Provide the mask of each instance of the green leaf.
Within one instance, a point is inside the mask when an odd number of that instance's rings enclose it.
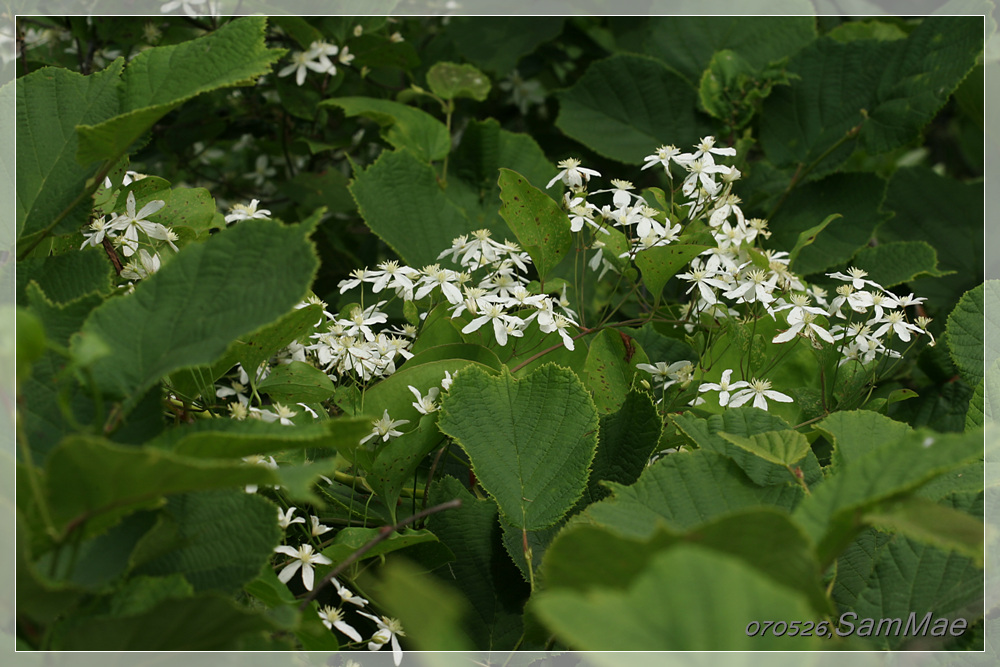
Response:
[[[274,401],[284,401],[292,403],[303,402],[321,402],[331,397],[335,389],[332,381],[324,372],[304,362],[293,361],[288,364],[281,364],[275,367],[269,374],[258,386],[258,390],[268,394]]]
[[[869,410],[839,411],[830,415],[815,425],[814,429],[823,434],[833,447],[833,463],[838,466],[848,464],[883,446],[896,442],[913,431],[907,424],[899,422]]]
[[[786,430],[790,427],[780,418],[765,411],[750,407],[728,408],[722,414],[710,416],[706,419],[700,419],[689,413],[673,416],[674,423],[687,438],[700,448],[722,454],[734,460],[752,481],[762,486],[793,483],[797,482],[784,465],[763,458],[742,447],[737,446],[730,440],[731,436],[750,438],[769,432]],[[812,484],[823,478],[814,454],[807,452],[807,458],[802,467],[806,484]]]
[[[500,198],[502,203],[500,213],[516,236],[521,245],[529,254],[538,271],[539,277],[543,280],[568,252],[572,246],[573,240],[566,214],[557,203],[546,194],[529,183],[525,177],[509,169],[501,168],[498,183],[501,190]]]
[[[489,118],[483,121],[471,120],[463,131],[460,144],[453,153],[449,171],[479,189],[479,196],[483,208],[496,216],[496,202],[499,197],[498,170],[503,167],[513,170],[538,186],[544,185],[557,172],[538,144],[530,135],[512,132],[502,128],[497,120]]]
[[[168,599],[142,614],[123,617],[108,617],[82,616],[54,635],[52,649],[59,650],[100,651],[197,651],[234,649],[238,638],[244,634],[281,630],[280,626],[260,613],[250,611],[221,595],[209,593],[182,599]]]
[[[86,76],[61,68],[43,68],[16,80],[17,137],[16,234],[18,238],[34,234],[48,227],[85,189],[87,180],[96,174],[99,165],[81,166],[76,160],[78,140],[75,130],[76,125],[99,122],[118,113],[119,105],[117,86],[124,61],[120,58],[100,72]],[[54,230],[56,234],[74,231],[87,222],[91,203],[84,197]]]
[[[119,591],[111,598],[109,614],[116,617],[137,615],[148,611],[163,601],[171,599],[179,599],[191,597],[194,593],[192,586],[181,574],[172,574],[167,576],[158,577],[144,576],[131,577]]]
[[[805,457],[811,451],[810,446],[804,435],[789,429],[778,431],[771,431],[746,437],[725,433],[719,434],[726,440],[744,449],[765,460],[779,465],[788,466],[794,465]]]
[[[182,367],[209,363],[220,357],[235,338],[252,331],[288,312],[303,296],[313,278],[317,264],[315,253],[305,237],[309,228],[284,227],[272,221],[250,220],[210,237],[205,243],[189,246],[159,271],[139,284],[131,295],[111,300],[94,310],[83,325],[83,332],[99,336],[116,354],[98,361],[93,368],[96,384],[106,390],[126,397],[145,390],[163,376]],[[270,276],[268,281],[259,280],[260,275]]]
[[[589,522],[605,526],[624,536],[647,538],[660,523],[676,531],[684,531],[734,511],[762,506],[791,509],[802,495],[801,489],[786,485],[759,486],[750,480],[732,460],[710,451],[701,450],[690,453],[680,453],[667,455],[645,470],[631,487],[608,483],[612,497],[589,506],[581,515]]]
[[[1000,355],[1000,351],[990,350],[990,360],[986,361],[985,318],[985,283],[965,293],[947,319],[947,329],[948,343],[952,358],[963,378],[969,385],[974,386],[983,381],[985,363],[992,364],[995,358]],[[995,293],[1000,282],[990,281],[991,288]]]
[[[939,618],[965,618],[970,626],[983,614],[983,570],[974,565],[971,559],[898,536],[878,552],[874,568],[864,587],[859,591],[853,609],[859,618],[890,619],[900,618],[904,626],[913,614],[915,625],[919,625],[927,612],[933,615],[929,625],[933,626]],[[872,639],[879,648],[930,650],[943,647],[951,638],[932,630],[924,634],[884,633]]]
[[[459,64],[448,62],[436,62],[428,71],[426,77],[429,88],[434,94],[443,99],[448,100],[459,98],[469,98],[482,102],[487,98],[491,87],[489,78],[478,69],[468,64]]]
[[[692,259],[696,257],[709,248],[701,245],[669,245],[649,248],[638,252],[635,257],[635,263],[642,273],[643,282],[653,295],[658,298],[667,282],[671,278],[688,265]]]
[[[955,272],[945,277],[914,279],[909,286],[919,295],[927,298],[926,308],[943,320],[962,295],[982,282],[984,277],[983,236],[984,202],[983,182],[965,182],[935,173],[931,168],[923,166],[897,169],[889,183],[884,208],[896,214],[878,229],[879,243],[895,241],[925,241],[936,250],[941,271]],[[947,233],[942,233],[941,220],[948,220]]]
[[[788,71],[800,77],[788,87],[778,89],[765,101],[760,138],[766,154],[777,165],[821,163],[814,173],[828,171],[848,157],[854,142],[850,140],[836,149],[837,144],[846,137],[860,136],[861,143],[872,153],[882,153],[905,145],[917,137],[920,131],[935,115],[972,67],[983,46],[981,21],[973,17],[928,17],[904,40],[888,42],[867,40],[842,43],[830,37],[820,38],[794,56],[788,64]]]
[[[828,603],[820,582],[820,571],[808,539],[784,512],[772,509],[749,509],[715,519],[685,533],[671,531],[661,526],[655,533],[643,540],[618,535],[615,530],[581,523],[572,524],[558,536],[546,554],[543,572],[546,588],[570,587],[583,592],[600,587],[627,588],[642,571],[648,562],[664,549],[685,543],[690,543],[738,558],[778,584],[807,595],[817,612],[828,613]],[[601,577],[594,577],[593,572],[601,572]]]
[[[347,117],[362,116],[376,121],[383,129],[382,137],[395,148],[408,150],[420,161],[426,163],[444,158],[449,152],[451,143],[447,128],[443,123],[421,109],[388,100],[365,97],[340,97],[323,101],[320,106],[334,106],[342,108]]]
[[[281,538],[281,531],[277,523],[275,505],[270,501],[240,489],[210,491],[173,496],[168,500],[159,524],[143,539],[150,544],[163,543],[163,537],[177,541],[177,547],[164,552],[160,551],[152,558],[143,558],[144,544],[139,544],[133,557],[138,563],[135,573],[154,576],[181,574],[190,582],[196,592],[215,590],[225,593],[232,593],[254,578],[269,561]]]
[[[693,545],[681,545],[658,555],[648,564],[626,591],[599,589],[583,593],[562,589],[545,591],[535,596],[533,610],[560,639],[576,650],[758,650],[818,647],[821,640],[815,637],[775,637],[769,632],[751,638],[745,630],[750,623],[767,619],[812,619],[814,615],[805,597],[777,584],[736,558]]]
[[[583,492],[596,446],[597,412],[586,390],[572,371],[547,364],[519,381],[508,375],[494,377],[477,368],[470,368],[456,375],[448,395],[442,403],[438,428],[458,442],[470,457],[473,469],[484,488],[494,497],[507,520],[517,528],[536,530],[553,524],[566,514]]]
[[[621,46],[626,49],[641,47],[643,52],[660,60],[677,71],[695,86],[717,52],[728,50],[736,53],[756,69],[761,69],[770,63],[793,54],[814,40],[816,36],[815,20],[808,16],[758,16],[754,17],[690,16],[674,16],[641,20],[639,41],[624,41]]]
[[[530,591],[501,545],[497,504],[491,500],[476,498],[451,476],[432,485],[429,506],[457,498],[462,501],[461,507],[432,515],[428,520],[428,528],[455,554],[455,560],[437,571],[441,577],[458,588],[470,603],[471,610],[465,619],[465,628],[475,645],[482,650],[510,650],[519,643],[523,627],[523,605]]]
[[[378,418],[383,417],[379,410],[388,410],[393,419],[406,419],[415,424],[421,417],[421,413],[413,405],[415,397],[408,386],[414,386],[424,397],[431,387],[440,386],[447,373],[455,374],[469,365],[485,373],[495,374],[497,372],[492,366],[458,357],[448,357],[414,365],[409,365],[415,357],[407,365],[389,377],[367,390],[364,396],[365,411]],[[427,350],[422,354],[427,354],[432,350]],[[453,350],[453,346],[446,347]]]
[[[938,277],[950,274],[954,271],[944,271],[938,268],[938,259],[936,250],[924,241],[903,241],[886,243],[873,247],[862,248],[852,260],[851,265],[868,271],[868,278],[886,288],[890,288],[913,280],[920,277]]]
[[[709,132],[707,125],[696,114],[697,93],[681,76],[654,59],[632,55],[617,55],[594,63],[570,88],[557,94],[561,106],[556,124],[565,134],[604,156],[626,163],[638,163],[663,143],[684,146],[696,143],[701,136]]]
[[[71,521],[83,521],[100,513],[155,500],[165,495],[256,484],[274,484],[277,480],[271,471],[260,466],[188,459],[166,452],[152,449],[118,445],[94,437],[75,436],[66,439],[49,455],[45,466],[50,508],[56,527],[63,527]]]
[[[701,77],[698,89],[701,105],[709,114],[723,122],[725,127],[735,130],[745,127],[759,108],[761,101],[769,95],[774,85],[786,84],[790,81],[780,66],[757,69],[736,52],[727,49],[716,52]]]
[[[871,239],[876,229],[888,216],[879,210],[885,194],[885,183],[875,175],[862,173],[841,173],[831,175],[821,180],[805,183],[793,191],[768,224],[773,235],[768,245],[773,248],[795,247],[804,233],[807,238],[813,234],[818,220],[824,220],[836,212],[841,216],[832,221],[822,230],[811,244],[802,246],[792,267],[798,274],[805,275],[822,272],[847,262]]]
[[[534,16],[530,17],[504,16],[495,16],[486,21],[477,17],[454,17],[447,26],[446,32],[462,55],[477,66],[502,77],[515,68],[522,57],[533,52],[539,45],[558,36],[562,30],[564,18],[555,16]]]
[[[438,183],[434,169],[407,151],[384,151],[366,170],[356,172],[353,184],[349,188],[368,227],[384,241],[409,265],[420,267],[437,262],[440,253],[451,246],[453,239],[476,229],[457,206],[448,199]],[[400,211],[406,211],[406,215],[400,215]]]
[[[370,419],[337,418],[311,424],[306,424],[290,427],[275,423],[267,423],[257,420],[239,421],[228,419],[216,419],[200,421],[168,430],[161,436],[149,442],[149,446],[171,450],[176,454],[196,458],[240,458],[257,454],[267,454],[280,451],[313,448],[330,448],[340,450],[354,447],[359,440],[371,431]]]
[[[847,464],[815,489],[795,510],[794,517],[816,543],[821,562],[828,563],[849,543],[862,525],[858,520],[859,515],[880,503],[904,496],[936,477],[982,456],[982,440],[980,434],[943,434],[924,431],[916,431],[891,444],[884,445]]]
[[[30,281],[36,282],[50,302],[57,304],[65,304],[91,293],[106,295],[112,291],[112,266],[103,249],[88,249],[83,251],[38,258],[32,257],[17,263],[17,301],[19,305],[26,305],[27,301],[25,290]]]
[[[421,462],[427,455],[440,445],[444,439],[437,427],[436,415],[422,415],[417,428],[389,441],[378,453],[373,464],[370,474],[366,476],[366,481],[379,496],[387,507],[391,517],[395,522],[397,501],[404,485],[408,482],[413,483],[414,473]]]
[[[983,567],[983,522],[965,513],[923,498],[913,497],[887,503],[866,513],[862,520],[881,529],[896,532],[914,540],[946,549],[952,549],[972,559],[978,567]]]
[[[631,339],[615,330],[606,329],[598,334],[591,342],[584,368],[584,377],[600,413],[611,413],[619,410],[632,386],[637,363],[648,363],[649,359],[641,349],[636,350]],[[627,340],[629,348],[625,349]]]
[[[271,71],[271,66],[285,51],[267,49],[264,40],[266,17],[244,17],[230,21],[217,30],[197,39],[170,46],[163,46],[143,51],[130,61],[123,75],[119,89],[120,110],[116,116],[102,122],[81,122],[78,131],[80,142],[76,157],[82,164],[93,160],[118,158],[158,120],[176,107],[200,94],[225,87],[253,85],[259,77]]]
[[[839,218],[844,217],[837,212],[826,217],[823,221],[816,225],[800,232],[796,241],[789,254],[789,264],[795,263],[798,256],[803,248],[815,242],[816,238],[830,223]]]
[[[600,416],[598,444],[587,489],[581,502],[590,504],[606,496],[609,492],[601,482],[605,481],[628,485],[636,481],[657,448],[662,430],[662,419],[649,395],[639,391],[631,391],[626,394],[618,412]]]

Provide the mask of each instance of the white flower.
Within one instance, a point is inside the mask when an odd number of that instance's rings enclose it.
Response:
[[[438,406],[434,403],[440,392],[439,387],[431,387],[426,396],[421,396],[420,391],[415,387],[409,384],[408,388],[417,400],[411,404],[422,414],[429,414],[438,410]]]
[[[312,536],[317,537],[330,531],[332,528],[328,526],[321,524],[319,519],[317,516],[311,515],[310,517],[311,527],[310,531]]]
[[[105,220],[105,215],[93,220],[88,226],[89,231],[84,231],[85,240],[80,247],[81,250],[88,245],[95,247],[102,244],[105,237],[114,238],[113,230]]]
[[[140,230],[148,236],[159,233],[162,225],[146,220],[148,216],[155,213],[165,206],[165,200],[150,200],[136,213],[136,199],[133,192],[129,192],[126,201],[126,214],[115,216],[107,225],[112,229],[125,232],[121,241],[124,256],[129,257],[138,249],[138,231]]]
[[[910,331],[920,334],[925,332],[918,327],[905,321],[905,313],[902,311],[893,311],[877,322],[884,323],[873,334],[874,338],[879,338],[888,331],[892,331],[904,342],[910,342]]]
[[[265,457],[258,455],[252,455],[254,456],[243,457],[241,461],[253,465],[260,465],[268,468],[272,470],[278,470],[278,465],[273,457]],[[246,493],[255,493],[259,487],[255,484],[250,484],[245,487]],[[274,488],[278,488],[276,485]]]
[[[771,383],[767,380],[754,379],[749,382],[749,387],[741,390],[733,395],[729,403],[729,407],[739,407],[746,403],[752,398],[754,407],[764,410],[768,410],[767,399],[774,400],[780,402],[793,402],[792,398],[784,394],[771,389]]]
[[[331,580],[342,602],[352,604],[359,607],[363,607],[368,604],[368,600],[354,594],[351,590],[344,586],[335,578]]]
[[[326,73],[333,65],[327,56],[315,54],[312,50],[304,52],[300,51],[292,54],[292,62],[278,72],[278,77],[286,77],[294,72],[296,75],[296,82],[299,87],[304,84],[308,69],[320,73]]]
[[[297,415],[298,411],[294,411],[279,403],[275,403],[273,406],[275,410],[274,412],[264,409],[259,410],[258,413],[261,419],[266,422],[270,422],[279,421],[280,425],[288,426],[295,425],[290,419]]]
[[[229,223],[251,219],[269,219],[270,211],[266,209],[257,210],[257,206],[260,200],[253,199],[249,205],[237,203],[232,206],[229,214],[225,216],[225,221]]]
[[[144,279],[156,272],[160,267],[160,259],[157,253],[150,255],[145,249],[141,249],[137,258],[133,257],[131,261],[122,268],[121,277],[133,281]]]
[[[410,423],[409,420],[392,420],[388,413],[386,408],[382,418],[377,420],[373,420],[373,432],[361,440],[359,444],[363,445],[373,438],[381,438],[383,442],[387,441],[391,438],[399,436],[403,434],[394,427]]]
[[[380,618],[364,612],[358,612],[359,614],[376,622],[378,629],[372,637],[368,646],[369,650],[374,651],[380,650],[385,644],[391,642],[394,662],[397,667],[400,663],[402,658],[402,651],[398,641],[397,637],[405,635],[398,620],[383,616]]]
[[[785,331],[775,336],[772,340],[773,343],[783,343],[789,341],[805,329],[808,336],[812,338],[814,334],[832,344],[836,342],[831,333],[814,322],[816,316],[811,312],[805,312],[800,320],[793,323],[790,315],[788,319],[792,325]]]
[[[441,386],[444,391],[448,391],[453,381],[450,371],[445,371],[445,378],[441,381]]]
[[[562,170],[547,184],[546,189],[551,188],[557,181],[562,180],[564,184],[571,188],[581,189],[584,183],[588,181],[591,176],[602,176],[599,172],[591,169],[580,167],[581,162],[573,158],[569,158],[558,163]]]
[[[685,384],[692,379],[694,368],[693,364],[689,361],[685,360],[681,360],[668,365],[666,362],[657,362],[655,365],[651,364],[637,364],[636,368],[650,373],[656,382],[663,382],[662,388],[664,389],[678,382]]]
[[[335,628],[356,642],[362,641],[360,634],[351,626],[343,620],[343,612],[338,608],[328,606],[324,606],[319,609],[318,613],[324,625],[331,630]]]
[[[825,274],[829,277],[851,282],[855,290],[863,290],[865,285],[870,285],[880,290],[885,290],[882,286],[875,282],[864,278],[869,274],[865,271],[855,267],[848,268],[848,275],[838,272]]]
[[[290,556],[295,559],[288,563],[277,576],[282,583],[287,583],[301,567],[303,583],[307,591],[312,591],[314,579],[313,565],[329,565],[333,562],[321,553],[314,553],[312,545],[307,543],[300,545],[297,550],[285,545],[275,547],[274,552]]]
[[[262,154],[257,157],[255,161],[254,171],[243,174],[243,177],[253,180],[255,186],[259,188],[263,186],[268,179],[276,174],[276,170],[269,166],[268,156]]]
[[[641,169],[644,170],[652,167],[658,164],[662,165],[668,177],[672,176],[669,169],[669,163],[671,159],[680,154],[679,149],[672,145],[662,145],[655,153],[644,158],[645,163]]]
[[[705,383],[700,385],[698,391],[700,392],[715,391],[719,391],[719,406],[726,407],[730,399],[730,391],[750,386],[749,383],[743,380],[735,382],[730,382],[731,375],[733,371],[732,369],[726,369],[723,373],[719,383]]]
[[[298,523],[305,523],[305,519],[302,517],[292,517],[297,508],[295,507],[290,507],[285,513],[279,508],[277,509],[279,526],[283,529],[287,529],[290,525]]]

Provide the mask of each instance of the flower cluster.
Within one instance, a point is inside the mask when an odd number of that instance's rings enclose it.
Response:
[[[337,630],[354,642],[361,643],[365,641],[360,632],[346,619],[346,609],[354,608],[355,613],[376,623],[376,629],[367,642],[369,650],[376,651],[388,644],[392,647],[394,662],[397,666],[401,663],[402,651],[398,638],[406,635],[398,620],[384,616],[376,616],[360,610],[368,606],[369,602],[333,577],[330,581],[336,591],[339,601],[336,605],[326,605],[319,607],[318,614],[321,621],[328,630]],[[333,561],[308,542],[304,542],[295,547],[284,545],[276,546],[273,552],[290,557],[278,574],[279,581],[286,584],[294,578],[296,574],[300,574],[303,586],[308,592],[315,588],[315,567],[332,565]],[[305,524],[305,518],[293,516],[297,508],[289,507],[287,511],[277,510],[279,527],[286,532],[294,524]],[[316,538],[328,532],[332,529],[320,523],[319,516],[310,516],[310,538]]]

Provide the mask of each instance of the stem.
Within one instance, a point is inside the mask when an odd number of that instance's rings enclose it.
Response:
[[[402,520],[392,526],[383,526],[374,538],[354,552],[327,574],[313,590],[310,594],[305,597],[299,607],[299,611],[304,611],[309,604],[317,597],[319,593],[329,582],[382,541],[386,539],[393,533],[408,525],[435,513],[460,507],[462,502],[459,498],[426,509]]]
[[[564,342],[560,342],[536,354],[512,368],[509,370],[512,374],[539,358],[564,346]],[[575,340],[595,331],[591,329],[582,332],[571,338]]]
[[[22,427],[22,420],[18,419],[16,427],[16,436],[28,479],[28,483],[37,508],[48,533],[51,537],[56,538],[58,534],[55,528],[46,500],[42,491],[41,485],[36,468],[33,463],[30,447]]]
[[[450,154],[452,137],[451,130],[453,113],[454,111],[454,100],[448,100],[445,110],[446,118],[446,132],[449,143],[448,151],[443,160],[441,181],[443,186],[447,187],[447,179],[448,163]]]

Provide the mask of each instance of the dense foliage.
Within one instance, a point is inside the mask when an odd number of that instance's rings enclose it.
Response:
[[[221,18],[20,18],[17,67],[17,635],[19,648],[72,650],[295,649],[404,650],[607,650],[983,648],[983,431],[985,404],[984,301],[995,285],[983,283],[983,22],[977,17],[848,20],[836,18]],[[863,620],[902,619],[894,632]]]

